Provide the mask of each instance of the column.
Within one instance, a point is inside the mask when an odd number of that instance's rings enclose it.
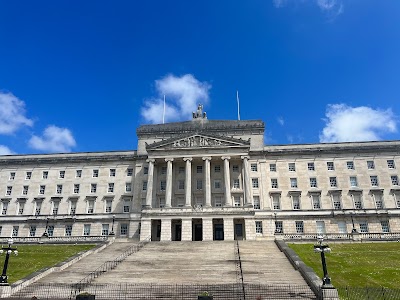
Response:
[[[203,241],[212,241],[213,239],[213,222],[212,218],[204,218],[202,219],[203,237]]]
[[[151,220],[146,220],[142,219],[141,222],[140,235],[140,239],[141,241],[146,239],[147,237],[151,236]]]
[[[163,241],[171,241],[171,219],[161,219],[161,236],[160,240]]]
[[[182,219],[182,241],[192,241],[192,219]]]
[[[222,159],[224,162],[224,178],[225,194],[224,205],[222,206],[232,206],[231,188],[230,171],[229,161],[230,157],[222,157]]]
[[[246,240],[254,240],[256,239],[255,228],[255,220],[253,219],[245,219],[245,232]]]
[[[172,166],[173,158],[166,158],[165,160],[167,163],[167,169],[166,186],[165,203],[165,207],[171,207],[172,189]]]
[[[251,191],[252,187],[251,188],[250,173],[250,169],[248,159],[250,158],[247,156],[243,156],[241,157],[243,160],[244,175],[245,191],[244,206],[248,206],[246,207],[252,206],[252,195]]]
[[[205,178],[205,183],[204,187],[205,191],[205,206],[207,207],[211,207],[211,187],[210,168],[210,163],[211,157],[203,157],[202,159],[204,160]]]
[[[269,198],[267,191],[268,189],[266,185],[267,181],[267,165],[266,160],[262,159],[264,160],[259,160],[260,171],[261,175],[259,185],[260,183],[260,201],[261,209],[270,209],[270,201],[267,201]]]
[[[153,191],[154,171],[154,164],[155,160],[153,159],[148,159],[147,162],[149,163],[148,172],[147,188],[146,199],[146,208],[151,208],[152,206]]]
[[[191,207],[191,196],[192,192],[191,181],[192,181],[191,176],[192,175],[191,164],[192,158],[184,158],[182,159],[186,162],[185,175],[185,206],[187,207]]]
[[[224,230],[224,240],[225,240],[229,241],[234,240],[234,219],[232,218],[223,218]]]

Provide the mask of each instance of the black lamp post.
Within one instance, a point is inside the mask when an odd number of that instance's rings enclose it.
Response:
[[[9,285],[8,282],[7,270],[9,261],[9,259],[10,255],[13,251],[15,255],[18,255],[18,251],[17,248],[12,248],[13,240],[11,237],[9,240],[8,238],[8,246],[6,247],[2,247],[0,251],[0,255],[1,254],[5,252],[6,256],[3,269],[2,274],[0,278],[0,285]]]
[[[116,215],[113,215],[112,224],[111,232],[109,234],[110,236],[114,236],[115,235],[114,230],[115,216]]]
[[[277,227],[277,214],[275,211],[274,215],[275,229],[275,234],[280,233]]]
[[[331,279],[328,274],[326,262],[325,257],[325,253],[330,253],[331,251],[328,244],[322,244],[323,242],[323,238],[320,234],[317,238],[318,244],[316,245],[314,245],[314,252],[319,253],[317,252],[321,253],[321,258],[324,276],[323,281],[323,287],[327,285],[331,285]]]
[[[49,216],[46,220],[46,224],[44,234],[43,232],[42,237],[48,237],[48,230]]]
[[[352,212],[350,215],[351,216],[352,226],[352,233],[357,233],[357,229],[355,227],[353,216]]]

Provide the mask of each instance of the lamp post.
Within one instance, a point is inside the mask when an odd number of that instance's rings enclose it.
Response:
[[[317,239],[318,243],[317,245],[314,245],[314,252],[319,253],[321,253],[321,258],[324,276],[323,281],[323,287],[325,287],[327,285],[331,285],[331,279],[328,274],[325,256],[325,253],[330,253],[331,251],[328,244],[322,244],[323,242],[323,236],[319,235],[318,235]]]
[[[352,233],[358,233],[356,228],[355,227],[353,216],[353,213],[351,213],[350,216],[351,216],[352,226]]]
[[[114,230],[115,216],[116,215],[113,215],[112,224],[111,232],[109,234],[110,236],[114,236],[115,235]]]
[[[14,239],[10,238],[8,240],[8,246],[6,247],[2,247],[0,251],[0,255],[1,254],[5,252],[6,256],[3,269],[2,274],[0,278],[0,285],[9,285],[8,282],[7,270],[9,261],[10,254],[13,253],[17,256],[18,255],[18,251],[17,248],[12,248],[13,240]]]
[[[46,222],[45,230],[43,234],[42,233],[42,237],[48,237],[48,229],[49,217],[47,217]]]

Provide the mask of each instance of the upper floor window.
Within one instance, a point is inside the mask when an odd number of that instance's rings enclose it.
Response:
[[[288,163],[288,170],[291,171],[296,171],[295,163]]]
[[[277,168],[276,169],[276,164],[275,165],[274,163],[269,165],[270,167],[270,171],[272,172],[276,172]]]
[[[271,188],[276,188],[274,189],[278,188],[278,179],[274,178],[272,178],[271,181]]]
[[[11,195],[12,191],[12,186],[7,186],[6,191],[6,195],[9,196]]]
[[[181,166],[179,166],[178,171],[179,174],[181,174],[185,173],[185,167]]]
[[[255,163],[253,164],[251,164],[251,171],[256,172],[257,172],[257,164]]]
[[[96,193],[97,191],[97,184],[91,184],[90,192],[92,193]]]
[[[216,189],[220,189],[221,187],[221,180],[214,180],[214,188]]]
[[[196,183],[196,189],[198,190],[202,190],[203,188],[203,181],[201,180],[197,180]]]
[[[161,191],[165,191],[166,189],[166,182],[167,181],[164,180],[160,181],[160,189]]]
[[[116,175],[116,169],[110,169],[109,172],[109,176],[111,177],[115,177]]]
[[[330,170],[334,170],[335,169],[334,166],[334,162],[327,162],[327,169]]]
[[[329,179],[330,183],[330,187],[335,187],[336,189],[337,185],[337,178],[335,177],[330,177]]]
[[[308,165],[308,170],[311,171],[315,171],[315,166],[314,162],[309,162]]]
[[[78,194],[80,189],[80,185],[78,184],[74,184],[74,191],[73,189],[74,194]]]
[[[42,179],[48,179],[48,171],[43,171],[42,174]]]
[[[374,161],[367,161],[367,168],[370,169],[375,169],[375,166]]]
[[[162,167],[161,168],[161,175],[165,175],[167,172],[167,168],[168,167],[164,166]]]
[[[399,184],[398,176],[397,175],[393,175],[392,177],[391,175],[391,179],[392,185],[398,186]]]
[[[353,187],[357,187],[358,185],[357,181],[357,177],[355,176],[350,176],[350,186]]]
[[[81,178],[82,176],[82,170],[76,170],[76,178]]]
[[[394,160],[387,160],[387,164],[389,169],[395,169],[395,164]]]
[[[183,180],[178,180],[178,188],[179,190],[183,190],[185,186],[185,181]]]
[[[10,172],[9,180],[14,180],[15,178],[15,172]]]
[[[39,190],[39,194],[43,195],[45,192],[45,185],[40,185]]]
[[[370,176],[371,185],[374,186],[378,186],[379,184],[378,180],[378,176]]]
[[[108,183],[108,193],[113,193],[114,191],[114,183]]]
[[[196,169],[197,173],[202,173],[203,171],[203,166],[196,166]]]
[[[310,178],[310,187],[315,188],[317,188],[317,179],[315,177],[311,177],[313,178]]]
[[[29,186],[23,186],[22,195],[27,195],[28,194]]]
[[[298,188],[297,179],[298,178],[290,178],[290,184],[291,188]]]
[[[132,176],[133,173],[133,169],[131,168],[127,168],[127,176]]]
[[[59,177],[60,179],[64,179],[65,177],[65,171],[63,170],[61,171],[59,171]]]
[[[233,165],[232,167],[232,171],[235,172],[239,172],[239,166],[237,165]]]
[[[99,175],[99,170],[98,169],[94,169],[92,173],[92,177],[97,178]]]
[[[142,191],[146,191],[147,189],[147,181],[143,181],[142,187]]]
[[[255,188],[259,188],[259,185],[258,178],[252,178],[252,187]]]
[[[352,161],[347,161],[346,165],[347,163],[347,169],[352,170],[356,169],[354,167],[354,162]]]
[[[132,188],[131,183],[126,183],[125,186],[125,192],[131,192],[132,190]]]
[[[339,210],[342,209],[341,198],[340,200],[340,195],[335,193],[335,194],[332,195],[333,207],[335,210]]]
[[[233,179],[233,188],[235,189],[239,189],[240,187],[240,180],[238,179]]]
[[[56,194],[61,194],[62,192],[62,185],[58,184],[60,185],[57,185],[56,190]]]
[[[297,195],[292,195],[292,202],[293,210],[300,210],[300,195],[295,194]]]
[[[214,167],[214,171],[215,173],[219,173],[221,170],[221,166],[219,165],[215,165]]]
[[[278,194],[273,194],[272,197],[272,206],[274,210],[279,210],[281,209],[280,200],[280,195]]]
[[[26,172],[26,176],[25,179],[27,180],[31,179],[32,175],[32,172]]]
[[[312,198],[312,203],[313,209],[321,209],[321,205],[320,196],[319,194],[314,194],[310,197]]]

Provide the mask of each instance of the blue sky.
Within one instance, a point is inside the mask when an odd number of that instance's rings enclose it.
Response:
[[[166,121],[187,120],[199,101],[203,103],[209,119],[237,119],[236,89],[239,93],[242,119],[262,119],[266,124],[265,144],[280,144],[399,139],[400,57],[400,0],[319,0],[185,1],[61,1],[0,1],[0,154],[97,151],[136,149],[137,141],[135,129],[141,124],[161,121],[162,96],[166,95],[167,108]]]

